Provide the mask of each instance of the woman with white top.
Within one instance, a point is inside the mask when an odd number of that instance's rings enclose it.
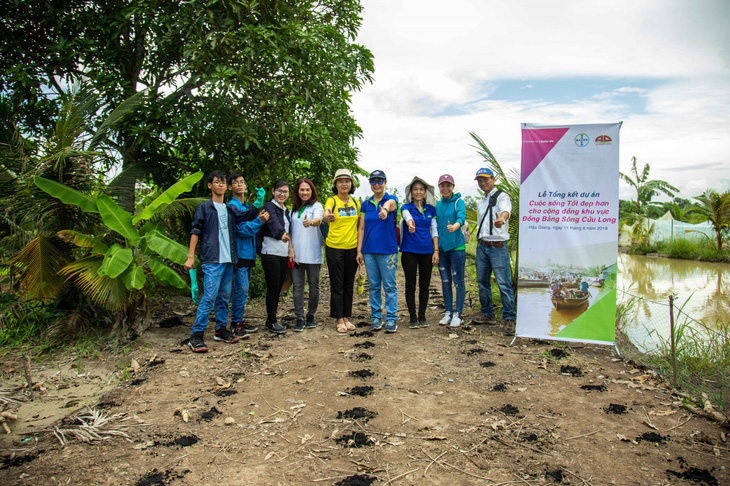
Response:
[[[287,265],[289,258],[294,255],[289,245],[291,224],[289,211],[284,204],[289,197],[289,190],[288,183],[284,180],[280,180],[275,185],[273,191],[273,199],[265,204],[264,207],[270,216],[268,221],[262,226],[259,235],[261,243],[261,261],[266,283],[266,310],[267,314],[266,327],[271,333],[282,334],[286,333],[286,328],[278,322],[277,317],[278,305],[282,287],[287,277]]]
[[[291,216],[291,249],[289,260],[295,265],[292,269],[293,295],[296,317],[296,323],[293,329],[296,333],[308,328],[316,328],[316,323],[314,317],[318,306],[320,285],[319,284],[320,269],[323,262],[323,252],[324,240],[319,227],[322,220],[324,209],[321,203],[317,202],[317,193],[314,183],[307,178],[301,178],[295,185],[293,195],[293,202]],[[304,307],[304,292],[305,272],[309,286],[308,307],[305,322]]]

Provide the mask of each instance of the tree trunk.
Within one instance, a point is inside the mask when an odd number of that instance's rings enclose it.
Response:
[[[113,333],[116,336],[132,340],[140,336],[150,326],[149,303],[145,295],[143,293],[138,299],[123,310],[118,313],[114,324]]]

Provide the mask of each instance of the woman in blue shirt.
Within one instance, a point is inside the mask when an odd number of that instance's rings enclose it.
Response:
[[[359,265],[365,264],[368,280],[372,322],[371,330],[380,330],[383,324],[381,287],[385,294],[386,317],[385,332],[392,333],[397,331],[397,314],[398,309],[397,298],[396,273],[398,256],[398,245],[396,233],[396,221],[397,199],[385,192],[386,177],[383,171],[377,170],[370,174],[369,179],[373,196],[365,201],[361,207],[362,217],[359,222],[358,232],[357,261]]]
[[[406,188],[405,204],[401,208],[402,220],[407,228],[403,232],[401,247],[401,261],[405,276],[405,297],[410,317],[409,328],[428,327],[425,315],[429,297],[429,288],[433,266],[438,264],[439,258],[437,224],[436,211],[434,205],[434,188],[422,179],[416,176]],[[419,305],[416,311],[415,299],[416,281],[418,275]]]

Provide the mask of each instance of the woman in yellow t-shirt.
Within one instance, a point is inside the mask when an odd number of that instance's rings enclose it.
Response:
[[[360,203],[351,196],[355,189],[351,172],[346,169],[339,169],[333,179],[333,192],[335,196],[327,199],[322,220],[330,224],[326,241],[325,252],[331,285],[330,316],[336,319],[337,332],[344,333],[354,330],[355,326],[348,320],[352,315],[352,307],[355,275],[358,267],[356,259],[357,253],[358,225],[360,214]]]

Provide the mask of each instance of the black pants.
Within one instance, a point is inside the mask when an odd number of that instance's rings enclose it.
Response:
[[[433,254],[418,254],[404,251],[401,255],[401,261],[405,276],[405,296],[409,314],[411,319],[424,318],[429,298],[429,288],[432,270],[432,260]],[[418,312],[416,314],[415,301],[416,278],[418,272],[419,301]]]
[[[329,274],[331,290],[330,309],[330,316],[336,319],[347,318],[352,317],[352,307],[353,299],[354,281],[358,266],[356,261],[357,249],[337,249],[326,246],[325,252]]]
[[[266,325],[277,322],[277,310],[282,287],[287,277],[287,264],[288,258],[280,256],[261,254],[261,261],[266,283],[266,308],[267,316]]]

